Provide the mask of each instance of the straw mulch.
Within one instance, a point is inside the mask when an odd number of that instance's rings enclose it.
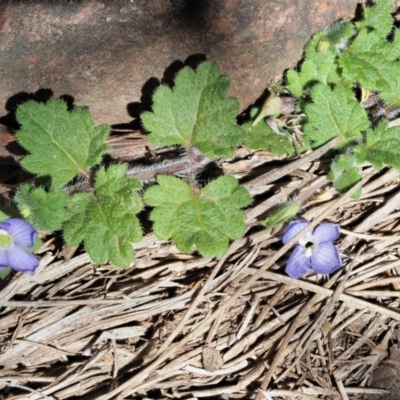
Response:
[[[331,161],[323,158],[324,148],[300,157],[278,159],[267,152],[251,153],[245,149],[238,149],[234,160],[218,160],[223,171],[238,177],[256,199],[247,210],[247,231],[245,237],[232,243],[228,252],[221,260],[181,254],[171,242],[160,242],[150,233],[136,246],[136,257],[131,268],[120,270],[111,265],[94,266],[82,249],[66,249],[57,236],[47,236],[39,253],[41,261],[39,269],[33,276],[17,274],[2,283],[0,294],[0,394],[2,399],[198,399],[203,398],[226,399],[389,399],[385,390],[396,383],[387,377],[396,373],[400,291],[399,223],[400,173],[387,169],[377,172],[367,165],[363,169],[363,195],[356,201],[348,196],[340,197],[324,180]],[[310,274],[299,280],[289,278],[283,271],[290,251],[281,244],[281,231],[262,228],[260,224],[269,209],[278,203],[308,190],[311,184],[323,187],[305,206],[301,217],[316,221],[327,220],[340,223],[343,230],[338,246],[343,255],[345,268],[328,277]],[[381,375],[373,374],[378,365]]]

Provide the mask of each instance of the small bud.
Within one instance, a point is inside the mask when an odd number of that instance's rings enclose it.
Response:
[[[286,93],[287,95],[287,91],[284,86],[278,84],[276,85],[275,85],[271,88],[272,92],[273,92],[278,95],[284,95]]]
[[[282,101],[281,110],[282,114],[290,114],[295,112],[296,110],[296,100],[294,97],[290,97],[286,96],[285,97],[281,97]]]
[[[378,105],[380,100],[378,95],[365,90],[364,88],[361,88],[362,92],[362,96],[361,103],[362,107],[365,109],[371,108]]]
[[[319,41],[317,47],[317,52],[320,53],[324,53],[328,51],[330,47],[331,43],[328,37],[324,36]]]
[[[341,21],[335,23],[325,30],[324,34],[319,41],[317,47],[317,53],[326,53],[328,50],[332,52],[337,53],[343,50],[347,46],[349,38],[354,35],[354,27],[352,23]]]
[[[285,223],[294,217],[300,212],[301,206],[299,202],[295,200],[291,200],[276,207],[271,211],[269,215],[263,223],[264,227],[271,228],[279,226]]]
[[[254,126],[258,124],[263,118],[270,116],[277,117],[283,114],[289,114],[295,110],[295,99],[287,96],[280,96],[272,92],[268,98],[265,101],[258,116],[254,121],[252,125]]]
[[[21,217],[25,220],[29,220],[32,214],[32,208],[26,205],[22,206],[24,207],[21,207],[19,211],[20,211]]]

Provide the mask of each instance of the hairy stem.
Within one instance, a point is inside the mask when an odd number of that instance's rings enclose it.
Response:
[[[197,189],[196,176],[205,166],[212,161],[208,158],[195,147],[191,147],[181,156],[173,160],[160,162],[149,165],[143,165],[128,169],[126,176],[129,178],[136,179],[144,183],[154,182],[158,174],[173,175],[186,178],[193,190]],[[79,192],[85,192],[92,190],[92,186],[89,179],[87,177],[83,177],[80,181],[66,187],[66,190],[69,195]]]

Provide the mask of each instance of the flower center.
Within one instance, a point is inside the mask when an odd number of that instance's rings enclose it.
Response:
[[[299,240],[299,244],[303,247],[305,254],[307,257],[311,257],[317,246],[317,242],[315,238],[311,235],[309,234]]]
[[[13,240],[9,234],[8,233],[8,232],[3,229],[0,229],[0,249],[5,249],[13,245]]]

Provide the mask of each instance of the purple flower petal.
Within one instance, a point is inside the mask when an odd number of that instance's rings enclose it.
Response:
[[[299,278],[305,274],[311,267],[310,258],[305,255],[304,251],[302,246],[296,246],[289,259],[285,270],[287,274],[293,278]]]
[[[317,273],[325,274],[329,274],[342,267],[343,266],[341,258],[339,252],[335,246],[331,243],[320,243],[317,247],[311,257],[311,268]]]
[[[30,253],[19,247],[14,245],[14,246],[10,247],[5,251],[8,256],[9,264],[13,270],[21,272],[32,273],[36,270],[39,265],[38,260]]]
[[[5,250],[0,249],[0,266],[6,268],[9,266],[9,261],[7,251]]]
[[[0,229],[6,230],[12,238],[15,244],[22,246],[29,247],[27,248],[33,247],[36,239],[37,231],[30,224],[25,221],[21,219],[15,218],[10,218],[0,223]]]
[[[340,234],[340,225],[332,223],[322,223],[316,227],[313,233],[313,236],[317,239],[318,243],[322,243],[331,242],[339,238]]]
[[[297,220],[291,221],[288,225],[281,241],[285,244],[287,243],[311,222],[308,221],[303,219],[299,219]]]

